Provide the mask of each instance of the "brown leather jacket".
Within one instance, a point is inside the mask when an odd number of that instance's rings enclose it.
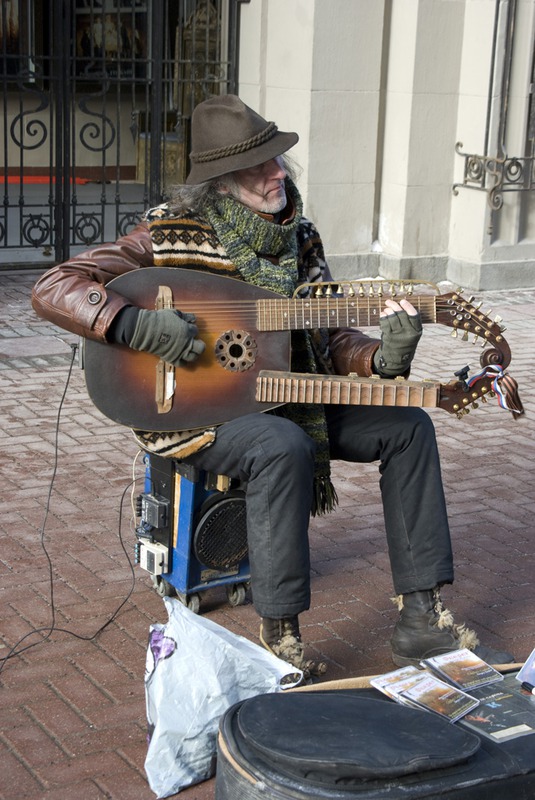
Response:
[[[96,246],[47,271],[35,284],[32,295],[32,305],[37,314],[64,329],[87,338],[104,341],[114,318],[121,309],[129,304],[127,300],[106,286],[112,279],[131,270],[153,265],[152,243],[147,224],[142,222],[131,232],[114,243]],[[379,346],[380,342],[355,329],[345,328],[332,331],[329,338],[329,345],[335,371],[344,375],[353,372],[365,377],[373,374],[373,356]],[[332,276],[328,273],[324,279],[332,281]]]

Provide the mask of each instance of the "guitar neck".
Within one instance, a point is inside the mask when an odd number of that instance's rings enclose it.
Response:
[[[386,298],[376,296],[348,297],[329,297],[302,299],[260,299],[256,301],[258,330],[268,331],[283,330],[298,330],[319,328],[358,327],[378,326],[380,313],[384,307]],[[437,296],[431,295],[410,296],[410,302],[420,312],[422,323],[437,323],[436,302]]]
[[[256,398],[257,402],[281,403],[339,404],[348,405],[418,407],[434,408],[439,406],[441,384],[433,381],[414,381],[403,379],[364,378],[352,375],[342,376],[308,374],[262,370],[257,377],[256,386]]]

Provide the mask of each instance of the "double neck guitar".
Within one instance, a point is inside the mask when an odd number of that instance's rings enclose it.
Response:
[[[127,298],[132,304],[149,309],[169,307],[195,314],[199,335],[207,345],[204,353],[196,362],[175,369],[151,355],[121,346],[86,340],[84,356],[85,377],[89,395],[99,410],[115,422],[141,430],[176,431],[215,425],[248,413],[265,411],[287,402],[338,403],[377,405],[437,407],[458,414],[493,391],[491,378],[484,376],[470,389],[464,379],[445,384],[430,381],[405,381],[323,375],[300,375],[290,372],[290,331],[328,328],[377,326],[386,299],[394,295],[394,287],[377,283],[366,290],[358,281],[311,285],[310,296],[287,298],[237,279],[189,269],[154,267],[130,271],[112,280],[107,287]],[[439,324],[452,328],[452,334],[481,344],[480,366],[500,365],[503,370],[509,365],[511,353],[498,320],[492,320],[457,291],[448,294],[414,293],[408,283],[400,287],[395,299],[405,295],[420,313],[423,324]]]

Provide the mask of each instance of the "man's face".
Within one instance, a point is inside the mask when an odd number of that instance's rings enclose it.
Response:
[[[282,210],[285,206],[287,201],[284,180],[286,176],[282,157],[279,156],[255,167],[235,171],[233,175],[238,187],[237,199],[242,203],[256,212],[275,214]]]

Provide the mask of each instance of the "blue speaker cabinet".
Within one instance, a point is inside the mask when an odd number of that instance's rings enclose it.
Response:
[[[204,472],[172,459],[146,454],[144,492],[137,497],[136,563],[151,574],[155,590],[162,596],[176,595],[186,606],[197,614],[200,609],[202,591],[218,586],[225,586],[228,601],[232,605],[243,604],[250,582],[244,488],[234,484],[227,477]]]

